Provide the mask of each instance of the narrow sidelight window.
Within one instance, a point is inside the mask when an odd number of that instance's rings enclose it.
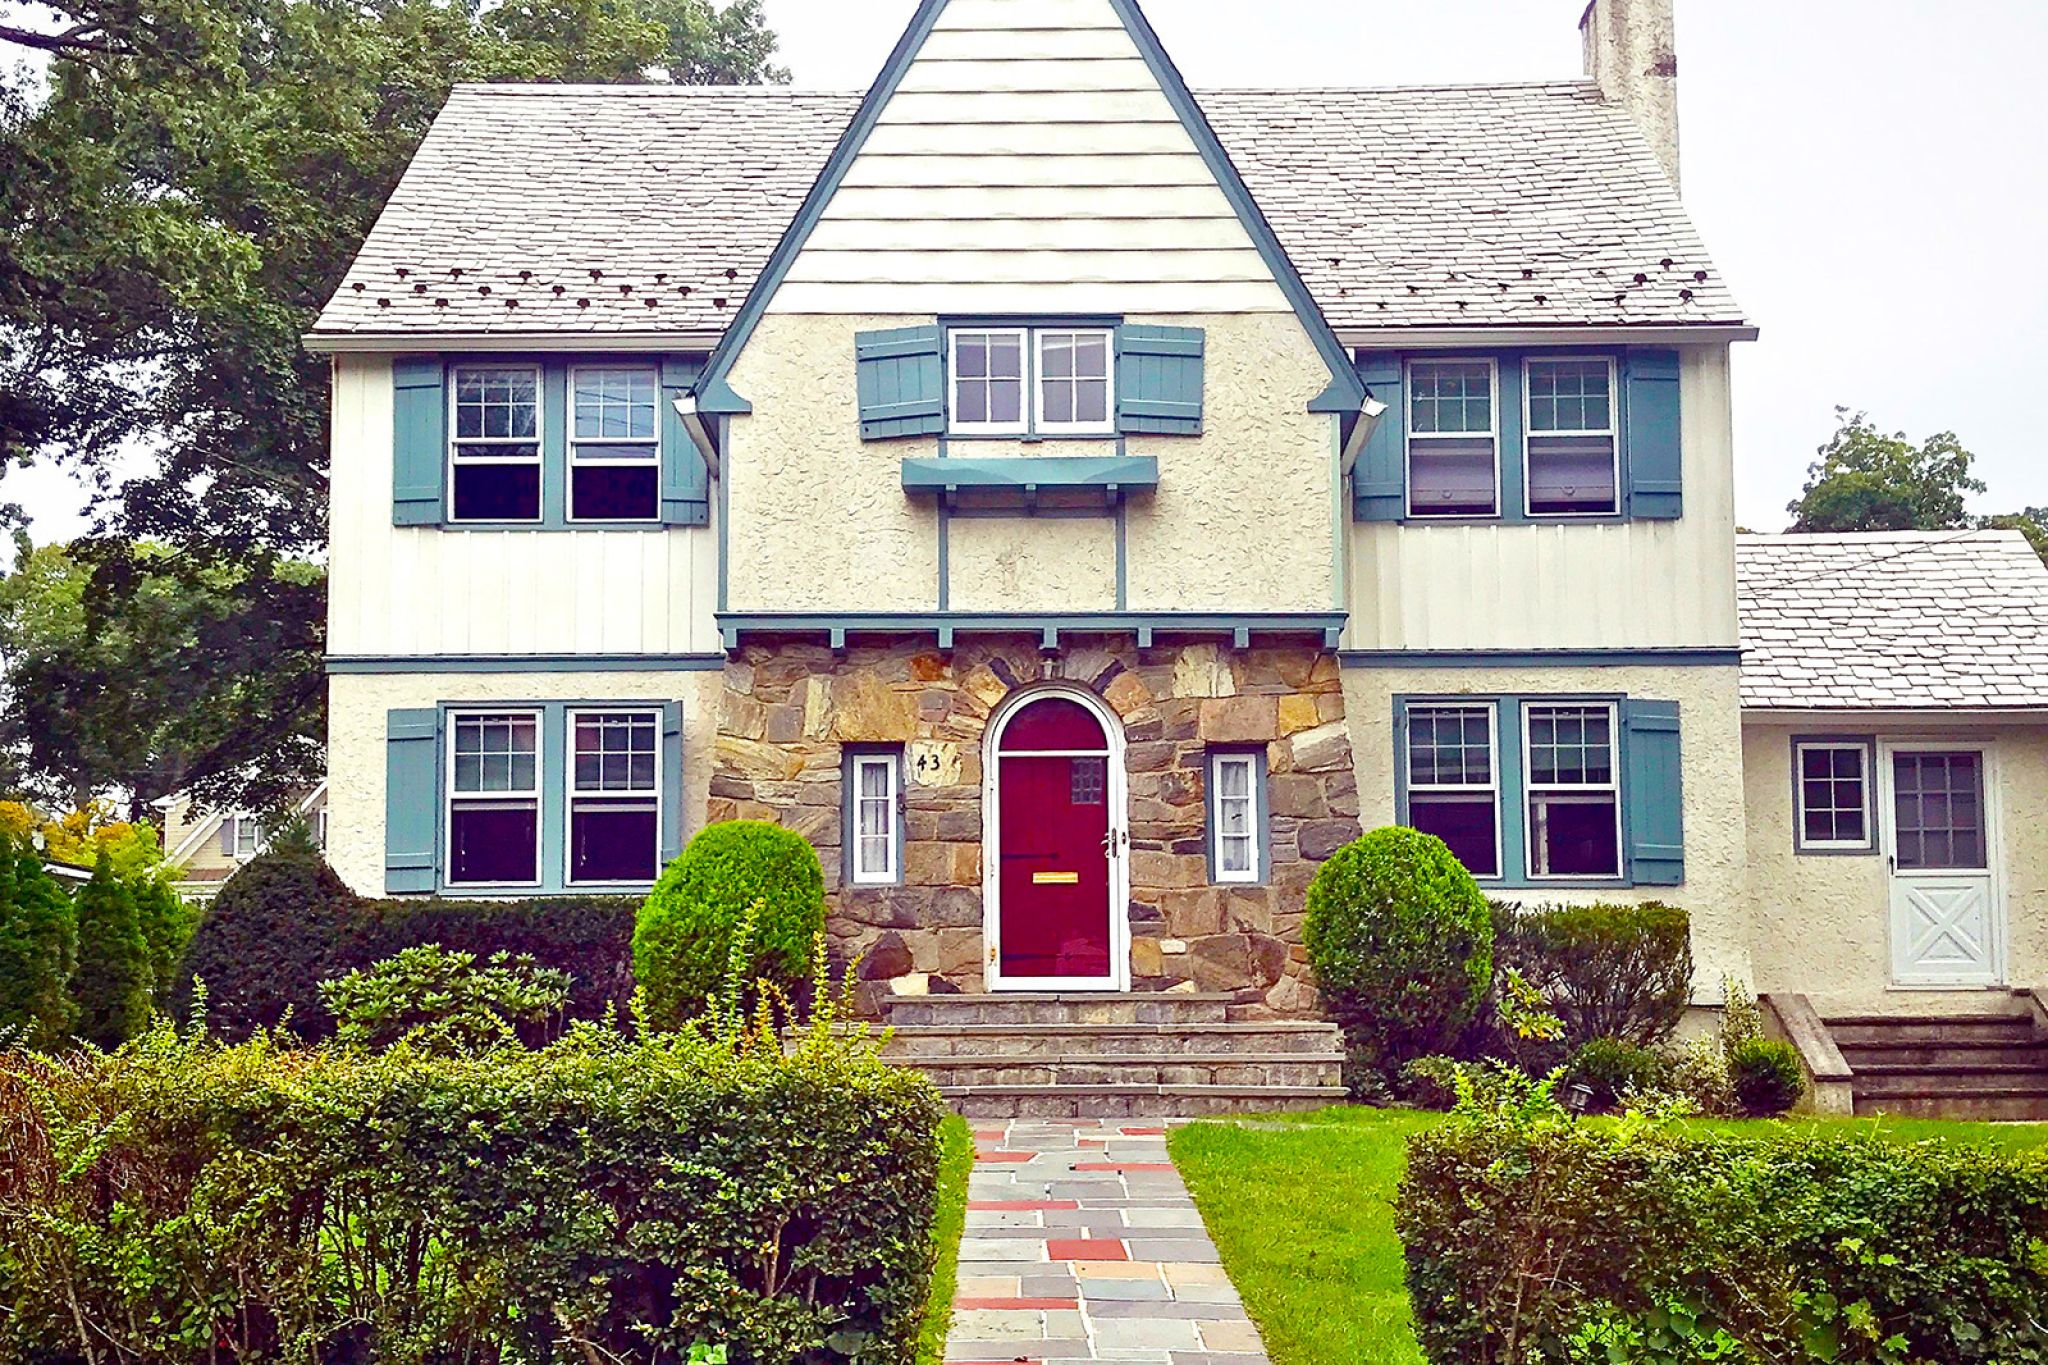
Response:
[[[1530,359],[1526,365],[1527,403],[1527,510],[1530,515],[1611,515],[1619,512],[1619,483],[1614,393],[1615,381],[1613,361],[1603,358],[1584,359]]]
[[[1494,705],[1476,706],[1416,706],[1408,711],[1408,814],[1411,827],[1441,839],[1466,869],[1479,879],[1501,876],[1500,831],[1500,799]]]
[[[1867,745],[1860,743],[1801,742],[1795,746],[1798,845],[1802,851],[1837,852],[1869,851],[1873,846]]]
[[[1249,753],[1221,753],[1212,755],[1210,773],[1212,853],[1215,880],[1220,883],[1256,883],[1261,879],[1262,831],[1259,818],[1258,765],[1256,756]]]
[[[658,876],[661,810],[659,760],[661,716],[654,711],[584,712],[570,712],[573,753],[569,810],[567,881],[573,885],[607,884],[646,885]]]
[[[1022,435],[1028,428],[1025,406],[1027,334],[1023,329],[956,331],[951,332],[952,431],[968,434]]]
[[[1621,874],[1619,789],[1617,772],[1615,707],[1610,703],[1529,705],[1525,710],[1526,781],[1528,796],[1528,873],[1533,878],[1617,877]]]
[[[540,715],[536,712],[453,714],[450,723],[448,805],[448,879],[451,884],[469,886],[529,886],[539,884],[539,851],[541,763],[539,753]]]
[[[852,852],[852,878],[856,885],[892,884],[899,880],[901,863],[898,814],[901,785],[900,755],[893,753],[855,754],[851,760],[852,808],[854,823],[854,844]]]
[[[1498,515],[1498,440],[1495,366],[1491,360],[1429,360],[1409,364],[1408,485],[1411,517],[1490,517]]]
[[[570,443],[569,517],[575,521],[654,522],[660,518],[660,472],[657,374],[652,368],[575,368],[570,375],[572,415]]]
[[[1113,430],[1112,355],[1111,332],[1100,329],[1080,331],[1041,331],[1034,333],[1037,351],[1037,431],[1046,434],[1104,434]]]
[[[532,366],[457,366],[451,388],[453,411],[451,454],[452,520],[459,522],[538,522],[541,518],[540,372]]]

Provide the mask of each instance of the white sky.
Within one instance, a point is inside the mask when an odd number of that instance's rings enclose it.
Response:
[[[2048,463],[2031,408],[2048,388],[2048,262],[2042,250],[2048,213],[2048,4],[2037,0],[1678,0],[1686,199],[1715,259],[1764,337],[1738,348],[1735,389],[1739,517],[1754,529],[1778,529],[1814,450],[1835,427],[1834,405],[1868,408],[1878,425],[1914,436],[1952,428],[1980,458],[1984,512],[2048,503]],[[1580,74],[1577,22],[1583,0],[1148,0],[1147,13],[1193,86],[1327,86],[1569,78]],[[872,81],[917,0],[765,0],[798,86],[859,90]],[[9,474],[0,491],[36,511],[39,539],[72,533],[77,494],[63,479]]]

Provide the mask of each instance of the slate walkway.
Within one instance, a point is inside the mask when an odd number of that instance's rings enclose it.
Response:
[[[1164,1128],[1121,1121],[1020,1120],[1002,1127],[980,1124],[960,1262],[958,1295],[945,1361],[1037,1365],[1269,1365],[1258,1334],[1222,1266],[1186,1188],[1167,1155]]]

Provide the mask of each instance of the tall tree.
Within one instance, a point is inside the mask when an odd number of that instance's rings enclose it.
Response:
[[[1802,532],[1963,529],[1971,524],[1966,504],[1969,495],[1987,490],[1970,472],[1975,458],[1950,431],[1931,436],[1916,448],[1903,433],[1880,433],[1865,413],[1836,409],[1842,424],[1811,466],[1802,495],[1787,508],[1794,518],[1792,530]]]
[[[38,1048],[55,1048],[68,1036],[77,1013],[68,991],[76,960],[76,928],[72,901],[49,873],[28,839],[0,829],[0,1032],[18,1030],[18,1040]]]
[[[71,981],[71,996],[77,1008],[76,1034],[81,1039],[110,1050],[140,1033],[148,1023],[152,1012],[150,953],[132,891],[115,877],[109,855],[103,848],[91,879],[78,891],[75,906],[77,925],[77,965]]]

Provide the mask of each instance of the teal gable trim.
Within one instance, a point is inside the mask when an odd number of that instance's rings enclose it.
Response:
[[[1704,647],[1595,650],[1520,651],[1516,650],[1351,650],[1340,653],[1340,663],[1346,668],[1372,668],[1601,667],[1644,666],[1693,667],[1738,667],[1741,661],[1740,648]]]
[[[1038,457],[1030,456],[982,458],[949,456],[944,458],[914,457],[902,461],[902,483],[907,493],[952,495],[964,490],[995,490],[1019,492],[1028,497],[1037,490],[1095,489],[1112,498],[1130,491],[1155,489],[1159,482],[1159,461],[1153,457],[1123,456],[1081,457]]]
[[[718,619],[726,649],[733,650],[748,635],[825,635],[835,649],[844,648],[850,635],[935,635],[941,648],[951,648],[960,634],[1035,634],[1047,650],[1060,649],[1063,635],[1134,634],[1141,648],[1151,648],[1158,633],[1228,637],[1236,648],[1248,648],[1255,637],[1320,635],[1324,648],[1334,649],[1348,619],[1346,613],[1193,613],[1083,612],[1064,614],[931,612],[927,613],[847,613],[829,614],[721,613]]]
[[[326,671],[330,676],[616,672],[698,672],[721,671],[726,664],[723,654],[671,654],[657,655],[389,655],[327,656]]]

